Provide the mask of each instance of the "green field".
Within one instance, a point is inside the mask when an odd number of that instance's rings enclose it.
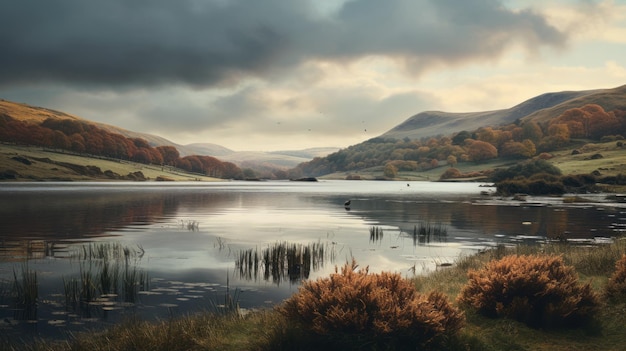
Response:
[[[163,179],[179,181],[218,181],[218,179],[195,174],[190,174],[177,169],[152,165],[141,164],[128,161],[102,159],[82,156],[44,149],[37,147],[0,144],[0,174],[16,174],[15,181],[37,181],[48,180],[67,181],[114,180],[103,173],[110,171],[122,177],[139,171],[146,180],[152,180]],[[69,165],[82,166],[96,166],[103,174],[87,174],[78,167],[73,167]]]
[[[604,176],[626,174],[626,147],[619,147],[616,142],[598,143],[587,143],[579,141],[571,147],[551,152],[552,157],[546,161],[559,168],[564,175],[571,174],[590,174],[595,171]],[[526,160],[516,160],[497,158],[482,163],[466,162],[460,162],[455,166],[462,173],[468,173],[499,168],[507,168],[517,163]],[[383,167],[379,166],[362,170],[354,171],[338,172],[320,177],[324,179],[345,179],[350,175],[357,175],[364,179],[384,179]],[[394,180],[424,180],[436,181],[449,166],[441,166],[427,171],[418,171],[414,172],[400,171]],[[575,149],[581,153],[573,154]]]

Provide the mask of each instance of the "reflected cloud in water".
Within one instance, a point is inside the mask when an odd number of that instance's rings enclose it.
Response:
[[[608,205],[568,206],[552,202],[542,206],[481,198],[479,184],[413,182],[409,188],[405,183],[328,181],[319,183],[277,182],[176,183],[164,185],[151,183],[55,184],[0,184],[0,222],[0,280],[10,283],[14,268],[28,260],[30,268],[38,272],[37,280],[41,302],[38,306],[38,332],[59,330],[59,326],[93,326],[92,315],[104,326],[134,314],[149,318],[163,318],[175,313],[186,313],[211,307],[213,301],[223,300],[226,291],[237,288],[239,304],[245,309],[278,303],[296,291],[301,280],[327,276],[344,263],[356,259],[360,266],[369,266],[371,272],[394,271],[410,277],[452,262],[461,254],[475,252],[500,243],[511,244],[524,240],[590,239],[599,236],[610,237],[626,228],[626,213],[623,208]],[[91,314],[74,311],[59,314],[65,303],[63,279],[80,281],[80,260],[73,256],[76,250],[96,243],[142,250],[142,255],[136,266],[138,272],[145,272],[146,278],[138,276],[134,301],[128,301],[122,291],[101,291],[97,297],[105,296],[100,305],[91,304]],[[122,275],[125,267],[106,266],[110,273],[103,273],[104,264],[91,271],[95,277]],[[7,306],[11,305],[11,296],[0,294],[0,317],[14,319]],[[350,198],[350,211],[344,207]],[[22,330],[33,325],[24,323]]]

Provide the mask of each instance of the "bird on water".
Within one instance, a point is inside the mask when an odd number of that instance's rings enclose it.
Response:
[[[344,207],[349,207],[351,204],[351,200],[348,200],[344,203]]]

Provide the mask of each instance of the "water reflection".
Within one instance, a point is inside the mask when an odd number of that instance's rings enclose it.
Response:
[[[278,285],[285,281],[294,284],[309,278],[310,273],[323,268],[326,261],[334,262],[334,254],[333,246],[319,242],[306,244],[298,244],[294,243],[280,242],[265,248],[260,251],[256,248],[239,251],[235,262],[235,266],[239,273],[239,277],[246,280],[252,280],[256,281],[262,277],[263,281],[271,282]]]
[[[384,232],[383,228],[376,226],[372,226],[370,229],[370,243],[377,243],[382,241],[384,237]]]
[[[455,260],[461,253],[474,252],[492,246],[528,241],[564,240],[577,241],[619,235],[626,229],[626,210],[623,204],[564,204],[552,198],[523,203],[483,197],[477,184],[402,183],[386,182],[326,182],[299,184],[283,182],[232,183],[216,184],[179,184],[169,185],[108,183],[100,184],[0,184],[0,319],[11,321],[0,328],[21,331],[36,327],[39,334],[58,333],[59,328],[92,327],[99,323],[114,323],[134,314],[147,318],[164,318],[176,313],[189,313],[211,305],[211,301],[224,301],[228,292],[237,291],[237,304],[246,309],[278,303],[293,293],[302,279],[313,279],[333,273],[335,265],[354,259],[372,271],[395,271],[407,276],[424,272]],[[14,282],[37,287],[38,303],[29,309],[26,302],[19,306],[13,290]],[[35,275],[21,273],[24,261]],[[344,206],[348,198],[350,202],[349,212]]]
[[[420,222],[419,225],[415,225],[412,232],[409,235],[412,237],[414,245],[422,245],[422,246],[430,244],[431,242],[435,242],[442,243],[447,241],[447,226],[441,223]]]

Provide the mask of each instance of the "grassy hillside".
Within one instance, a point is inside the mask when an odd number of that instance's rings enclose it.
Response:
[[[215,181],[219,179],[181,172],[177,170],[173,170],[152,165],[148,165],[125,161],[114,161],[80,156],[46,150],[40,148],[0,144],[0,177],[4,180],[29,181],[47,180],[70,181],[105,180],[115,180],[104,173],[110,171],[124,179],[133,180],[142,180],[141,177],[134,176],[126,177],[139,171],[146,180],[153,180],[162,179],[182,181],[187,180]],[[14,179],[7,179],[9,175],[14,175]],[[97,167],[100,172],[95,169],[90,167]]]
[[[626,148],[617,146],[616,142],[596,143],[587,143],[583,141],[579,141],[570,147],[553,152],[552,158],[547,161],[560,169],[563,174],[590,174],[595,171],[604,176],[626,174]],[[498,158],[479,163],[471,162],[460,162],[455,167],[462,173],[473,173],[489,169],[506,168],[515,164],[519,161]],[[356,171],[336,172],[322,176],[321,179],[345,179],[349,176],[358,176],[362,179],[385,179],[383,166],[378,166]],[[449,165],[443,165],[426,171],[399,171],[395,180],[423,180],[428,181],[438,180],[443,172],[448,169]],[[601,158],[591,156],[601,154]]]
[[[568,109],[578,108],[587,104],[596,104],[602,106],[606,111],[619,110],[626,110],[626,85],[612,89],[590,91],[573,98],[567,100],[548,108],[538,109],[524,117],[523,120],[526,121],[533,120],[539,123],[543,123],[548,121],[552,118],[561,114]]]
[[[83,118],[60,111],[4,100],[0,100],[0,116],[5,115],[17,120],[34,124],[40,124],[48,118],[61,119],[59,120],[69,119],[92,124],[110,133],[119,134],[129,138],[140,138],[145,140],[152,146],[172,146],[176,148],[181,156],[200,155],[215,157],[223,161],[232,162],[238,165],[254,169],[260,168],[264,169],[273,168],[282,170],[296,166],[300,163],[308,161],[317,156],[325,156],[338,149],[333,147],[300,150],[269,152],[256,152],[236,151],[211,143],[196,143],[181,145],[156,135],[132,131],[106,124],[94,122]]]
[[[543,159],[558,156],[568,155],[582,143],[614,142],[601,149],[608,155],[585,155],[578,152],[577,157],[563,161],[558,157],[551,161],[566,174],[598,172],[607,176],[624,172],[620,165],[624,160],[621,152],[626,134],[626,85],[619,88],[573,92],[547,93],[526,101],[510,109],[493,111],[466,113],[424,112],[412,117],[383,135],[349,147],[323,158],[301,164],[294,170],[306,176],[325,176],[342,178],[355,173],[355,177],[376,178],[385,173],[385,178],[410,179],[437,179],[450,163],[464,174],[480,170],[488,171],[507,163],[514,163],[538,157]],[[446,178],[459,178],[459,173],[453,170]]]
[[[9,116],[16,120],[25,121],[30,123],[39,124],[49,118],[78,120],[84,122],[93,124],[111,133],[120,134],[128,138],[141,138],[147,141],[154,146],[159,146],[163,145],[176,147],[183,156],[194,154],[194,149],[179,145],[161,137],[145,133],[131,131],[107,124],[94,122],[71,114],[42,107],[31,106],[23,103],[18,103],[0,99],[0,115],[4,114]]]
[[[428,111],[417,114],[385,133],[380,137],[400,139],[407,137],[411,139],[418,139],[440,135],[447,135],[464,130],[475,130],[481,127],[513,123],[516,119],[533,120],[540,122],[544,122],[568,109],[579,107],[588,104],[598,104],[608,111],[616,109],[626,109],[626,85],[612,89],[608,89],[581,91],[570,91],[546,93],[530,99],[510,108],[492,111],[460,113],[452,113],[437,111]]]

